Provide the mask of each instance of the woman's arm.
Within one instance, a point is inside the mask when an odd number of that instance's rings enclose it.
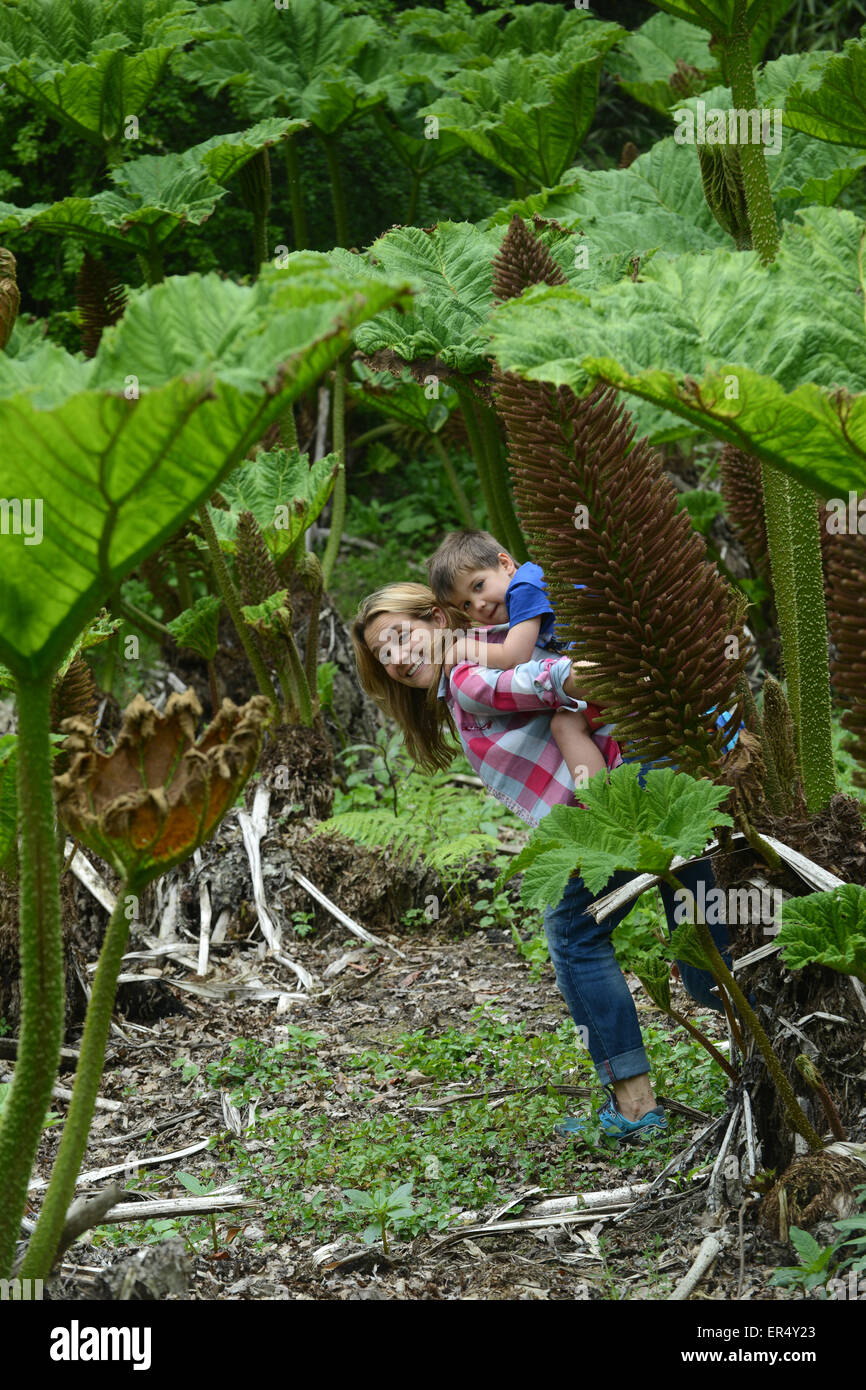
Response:
[[[572,661],[569,676],[563,681],[563,689],[569,695],[587,703],[594,703],[594,698],[592,694],[578,685],[578,681],[583,679],[585,668],[592,668],[594,663],[582,661]]]

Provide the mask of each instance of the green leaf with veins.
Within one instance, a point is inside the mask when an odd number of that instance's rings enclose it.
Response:
[[[622,88],[637,100],[664,114],[682,97],[683,93],[677,82],[690,83],[690,92],[697,93],[719,79],[718,60],[711,53],[706,30],[662,12],[654,15],[636,30],[628,35],[605,62],[605,68],[614,75]]]
[[[230,0],[223,4],[210,5],[202,12],[202,23],[210,27],[211,35],[204,33],[195,49],[179,59],[178,70],[213,97],[229,85],[237,102],[250,116],[259,117],[278,111],[306,120],[323,133],[332,134],[380,103],[392,90],[399,92],[403,84],[395,68],[381,63],[374,50],[364,72],[363,59],[369,50],[386,46],[386,37],[376,21],[366,16],[347,17],[340,9],[321,0],[308,0],[283,10],[256,0]]]
[[[75,236],[87,242],[145,254],[162,248],[188,224],[199,225],[208,219],[227,191],[223,185],[261,150],[286,137],[304,123],[294,120],[269,118],[246,130],[211,138],[183,152],[160,156],[148,155],[121,164],[110,172],[114,187],[88,198],[67,198],[55,204],[22,208],[0,203],[0,234],[24,228]]]
[[[243,510],[252,512],[273,555],[279,559],[315,521],[323,509],[333,489],[339,457],[332,453],[310,464],[307,454],[300,454],[297,449],[287,450],[279,448],[269,451],[260,451],[253,460],[246,462],[234,472],[220,490],[229,505],[228,510],[213,510],[212,521],[222,548],[229,553],[234,553],[238,518]]]
[[[421,110],[420,116],[436,115],[441,126],[514,178],[533,185],[555,183],[572,161],[591,124],[595,110],[602,57],[624,32],[617,25],[599,24],[587,32],[592,36],[573,39],[555,54],[507,54],[482,70],[463,69],[448,80],[448,94]]]
[[[175,49],[190,38],[196,9],[191,0],[20,0],[0,7],[0,75],[8,88],[33,100],[84,139],[102,146],[119,146],[125,136],[125,124],[130,114],[140,117],[162,80]]]
[[[213,491],[292,400],[309,388],[349,345],[352,331],[364,317],[400,299],[403,286],[382,280],[361,285],[337,271],[324,255],[304,251],[289,257],[286,270],[265,269],[254,286],[244,287],[215,275],[172,278],[132,299],[121,322],[104,333],[96,356],[87,362],[47,344],[22,361],[0,355],[0,496],[41,500],[44,513],[42,542],[25,546],[25,536],[3,536],[2,592],[0,596],[0,657],[19,679],[39,679],[56,667],[79,632],[126,574],[162,544]],[[130,364],[135,364],[137,393],[128,398]]]
[[[866,400],[862,388],[866,347],[860,265],[861,223],[850,211],[807,207],[784,229],[777,260],[764,268],[752,252],[717,251],[705,256],[653,257],[637,282],[627,280],[587,296],[570,288],[534,287],[492,311],[489,326],[494,356],[504,370],[585,392],[591,379],[601,379],[683,416],[694,424],[774,464],[829,498],[866,486]]]
[[[599,772],[579,793],[584,809],[557,805],[545,816],[507,874],[524,871],[521,895],[526,907],[540,908],[560,900],[570,874],[579,871],[588,889],[595,894],[605,887],[615,870],[655,873],[667,871],[675,855],[688,860],[704,849],[715,827],[734,824],[729,816],[717,809],[731,789],[666,769],[650,769],[643,789],[639,783],[640,768],[635,764],[625,764],[609,778]]]
[[[218,645],[218,626],[221,601],[219,597],[212,595],[205,595],[188,608],[166,624],[178,644],[195,651],[206,660],[212,661],[216,653]]]
[[[702,27],[714,36],[731,37],[744,31],[750,35],[753,61],[758,62],[769,38],[777,23],[790,8],[793,0],[749,0],[741,7],[740,0],[652,0],[658,8],[680,19]]]
[[[857,884],[846,884],[830,891],[787,900],[782,907],[780,930],[776,939],[783,960],[791,969],[801,969],[810,964],[822,965],[842,973],[853,975],[866,985],[866,888]]]
[[[784,124],[820,140],[866,148],[866,38],[848,40],[840,54],[808,54],[811,61],[786,94]]]

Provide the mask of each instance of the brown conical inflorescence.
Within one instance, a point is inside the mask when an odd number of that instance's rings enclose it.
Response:
[[[737,597],[706,558],[704,542],[676,505],[676,492],[663,470],[661,457],[643,440],[636,440],[631,418],[608,388],[596,387],[586,399],[578,399],[570,389],[526,380],[495,370],[495,406],[505,420],[516,505],[531,553],[543,566],[562,637],[579,644],[574,657],[595,663],[585,682],[628,750],[647,759],[669,757],[683,770],[726,780],[722,764],[725,735],[715,727],[720,710],[733,710],[733,728],[741,718],[736,686],[748,654]],[[528,230],[519,219],[512,222],[495,266],[495,288],[502,297],[509,286],[525,287],[529,273],[549,283],[562,283],[563,276],[543,246],[527,247]]]
[[[753,455],[732,445],[725,445],[719,458],[721,491],[725,506],[725,514],[742,544],[755,573],[771,586],[771,575],[763,496],[763,490],[760,460]]]
[[[82,350],[86,357],[91,358],[96,354],[104,329],[118,322],[124,313],[126,302],[125,291],[104,260],[93,256],[89,251],[85,251],[83,261],[76,280],[75,295],[80,314]]]

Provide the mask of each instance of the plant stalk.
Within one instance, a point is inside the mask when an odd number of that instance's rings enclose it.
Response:
[[[806,1082],[816,1093],[821,1103],[830,1128],[836,1140],[847,1141],[848,1136],[843,1126],[836,1106],[831,1096],[821,1073],[809,1057],[802,1053],[795,1060],[795,1064]]]
[[[335,365],[332,424],[333,449],[338,459],[337,474],[334,488],[329,536],[322,561],[323,588],[327,589],[331,579],[338,555],[345,520],[346,502],[345,441],[345,360],[339,359]]]
[[[336,238],[336,246],[345,247],[348,243],[348,227],[346,203],[342,172],[339,155],[340,151],[340,143],[338,135],[321,133],[321,138],[324,148],[330,181],[335,220]]]
[[[680,1025],[703,1047],[726,1074],[734,1085],[738,1084],[740,1080],[739,1073],[730,1061],[715,1046],[709,1038],[683,1015],[673,1008],[668,1008],[669,1016]]]
[[[694,894],[685,888],[692,900],[696,933],[713,973],[728,992],[740,1016],[750,1031],[766,1063],[789,1122],[794,1130],[802,1136],[813,1152],[823,1148],[823,1142],[804,1114],[768,1038],[755,1013],[724,961],[698,908]],[[662,875],[674,891],[681,892],[685,886],[669,871]]]
[[[231,578],[206,504],[199,509],[199,517],[213,567],[215,578],[240,640],[257,680],[261,693],[270,701],[275,711],[279,712],[280,702],[273,684],[241,612],[240,597]]]
[[[55,834],[50,729],[51,676],[39,681],[19,681],[17,693],[18,727],[18,793],[20,850],[19,927],[21,1014],[18,1051],[13,1081],[0,1124],[0,1277],[7,1278],[11,1272],[34,1159],[38,1149],[56,1075],[64,1031],[64,964],[59,887],[59,864]]]
[[[298,146],[296,134],[292,134],[284,141],[284,150],[293,229],[294,249],[301,250],[307,247],[308,234],[302,187]]]
[[[482,406],[479,411],[481,430],[488,462],[488,475],[492,489],[497,495],[504,531],[501,538],[507,546],[512,557],[519,564],[528,560],[529,556],[513,504],[505,450],[496,413],[490,406]]]
[[[747,142],[738,145],[753,249],[765,264],[775,259],[779,244],[779,231],[770,186],[763,144]],[[732,104],[735,109],[753,111],[759,109],[750,48],[750,37],[746,22],[747,0],[736,0],[735,17],[739,30],[735,35],[719,40],[724,51],[727,72],[732,94]]]
[[[477,529],[477,522],[472,511],[471,505],[462,486],[453,462],[442,440],[438,434],[434,434],[430,437],[434,448],[438,454],[447,480],[454,498],[457,511],[463,525],[469,529]]]
[[[121,961],[128,939],[127,897],[139,888],[131,878],[121,886],[106,933],[93,983],[68,1114],[41,1211],[21,1269],[21,1277],[47,1279],[54,1261],[86,1147],[104,1062]]]

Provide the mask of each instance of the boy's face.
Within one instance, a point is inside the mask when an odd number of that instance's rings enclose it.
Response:
[[[449,598],[451,605],[463,611],[476,625],[487,626],[502,623],[508,620],[505,595],[516,568],[515,561],[505,553],[499,553],[497,567],[475,569],[459,574]]]

